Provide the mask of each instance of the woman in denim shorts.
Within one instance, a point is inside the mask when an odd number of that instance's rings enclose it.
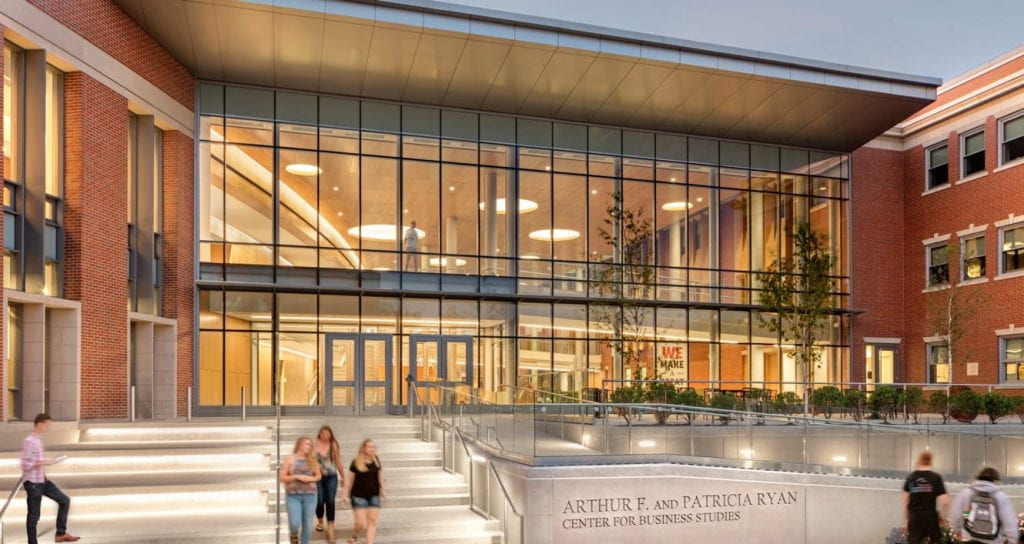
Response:
[[[366,530],[366,544],[373,544],[376,535],[378,515],[382,500],[385,496],[384,484],[381,465],[373,442],[368,439],[362,442],[350,466],[345,482],[345,488],[343,494],[343,500],[350,500],[354,518],[354,529],[353,534],[348,540],[348,544],[356,544],[362,532]]]

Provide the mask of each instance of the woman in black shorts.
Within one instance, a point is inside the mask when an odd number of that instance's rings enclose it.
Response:
[[[349,544],[356,544],[363,530],[366,530],[367,544],[373,544],[376,535],[378,515],[382,500],[385,496],[384,484],[380,462],[376,454],[375,444],[367,438],[361,444],[350,466],[345,479],[345,487],[343,493],[343,500],[350,501],[354,517],[354,529],[353,534],[348,540]]]

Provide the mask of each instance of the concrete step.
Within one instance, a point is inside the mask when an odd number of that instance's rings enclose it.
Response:
[[[190,515],[186,524],[176,515],[168,516],[155,512],[133,512],[91,516],[79,515],[74,509],[68,526],[71,532],[83,538],[83,542],[162,544],[178,543],[183,544],[269,544],[274,542],[274,515],[266,512],[204,512]],[[424,508],[385,508],[381,510],[377,541],[383,543],[436,544],[448,543],[469,544],[498,544],[502,541],[498,522],[486,520],[463,506]],[[24,544],[24,518],[5,522],[5,543]],[[52,539],[54,516],[44,510],[40,525],[40,540],[46,542]],[[336,536],[350,535],[353,520],[346,510],[337,517]],[[282,512],[282,541],[287,542],[287,518]],[[322,540],[324,536],[317,534],[313,540]]]
[[[157,426],[147,425],[109,425],[83,427],[80,433],[79,442],[165,442],[211,440],[221,441],[226,440],[258,440],[271,438],[271,430],[269,426],[256,424],[222,425],[161,425]]]
[[[468,508],[470,504],[470,498],[468,491],[461,493],[443,493],[405,494],[401,495],[393,493],[389,488],[388,496],[383,502],[383,508],[433,507],[440,506],[463,506]],[[338,498],[336,505],[337,511],[348,511],[352,509]],[[276,502],[271,495],[268,505],[268,510],[273,513]],[[283,496],[280,503],[283,512],[285,508]]]

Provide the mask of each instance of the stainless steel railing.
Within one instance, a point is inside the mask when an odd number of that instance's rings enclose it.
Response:
[[[514,395],[518,403],[500,404],[486,400],[467,387],[456,388],[420,383],[419,397],[428,416],[513,460],[534,464],[538,458],[574,457],[587,462],[602,462],[601,456],[634,456],[638,459],[690,458],[726,460],[745,465],[784,465],[799,470],[890,475],[912,469],[917,452],[931,450],[938,469],[956,478],[967,478],[982,466],[994,466],[1011,479],[1024,479],[1024,431],[1005,425],[978,424],[958,426],[904,423],[882,423],[814,417],[810,415],[650,403],[604,403],[580,401],[545,401],[547,393]],[[529,393],[529,388],[519,388],[520,392]]]
[[[525,532],[525,516],[518,510],[493,462],[472,452],[469,446],[464,432],[460,426],[465,424],[464,413],[459,412],[457,417],[454,411],[450,414],[450,421],[445,421],[435,404],[430,401],[429,394],[426,399],[419,396],[419,390],[415,384],[410,384],[410,388],[420,402],[422,410],[422,438],[426,441],[433,441],[435,427],[440,433],[440,443],[442,451],[442,468],[449,472],[463,475],[469,483],[471,510],[490,520],[500,519],[493,514],[495,509],[492,503],[491,482],[495,482],[501,493],[501,515],[500,520],[504,537],[503,541],[507,544],[523,544]],[[484,498],[483,507],[479,503],[475,465],[482,462],[486,465]],[[456,459],[456,450],[454,442],[458,439],[465,460],[468,464],[468,469],[461,471]],[[510,515],[516,522],[510,521]]]
[[[13,499],[17,494],[21,487],[24,480],[24,476],[23,474],[9,494],[2,508],[0,508],[0,544],[3,544],[4,538],[3,517],[8,509]]]

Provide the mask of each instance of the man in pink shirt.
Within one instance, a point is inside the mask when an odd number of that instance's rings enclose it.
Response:
[[[45,477],[44,467],[55,464],[61,459],[45,459],[43,436],[48,429],[51,419],[47,414],[43,413],[36,416],[34,422],[34,431],[27,436],[23,442],[20,459],[27,499],[28,512],[26,524],[28,544],[37,544],[37,526],[40,516],[41,497],[46,496],[58,504],[55,542],[74,542],[80,538],[67,533],[66,528],[70,504],[70,499],[51,481]]]

